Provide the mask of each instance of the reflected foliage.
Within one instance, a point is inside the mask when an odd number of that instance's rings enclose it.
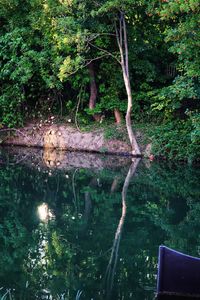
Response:
[[[106,299],[108,286],[106,280],[106,270],[108,266],[114,238],[122,212],[122,205],[121,192],[129,168],[117,169],[90,170],[81,168],[64,170],[51,170],[46,167],[36,166],[31,167],[25,164],[9,164],[2,155],[0,167],[0,274],[0,297],[12,295],[13,299],[51,299],[50,295],[55,299]],[[187,166],[152,163],[151,166],[142,161],[130,183],[126,200],[127,212],[120,243],[113,289],[107,299],[153,299],[156,284],[157,260],[158,245],[163,244],[189,254],[199,256],[200,230],[199,214],[200,210],[198,181],[200,170]],[[39,217],[37,208],[45,203],[48,210],[47,217],[42,221]]]

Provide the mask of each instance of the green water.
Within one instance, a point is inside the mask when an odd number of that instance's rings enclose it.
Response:
[[[71,155],[55,153],[45,154],[40,150],[10,149],[0,150],[0,299],[24,299],[55,299],[98,300],[102,299],[123,300],[129,299],[142,300],[154,299],[156,285],[157,257],[159,244],[163,244],[194,256],[200,256],[200,204],[199,199],[200,191],[198,183],[200,173],[200,169],[183,165],[176,165],[161,163],[140,161],[136,169],[136,162],[132,164],[129,158],[119,159],[115,157],[104,157],[92,155],[78,154]],[[122,190],[126,195],[122,202]]]

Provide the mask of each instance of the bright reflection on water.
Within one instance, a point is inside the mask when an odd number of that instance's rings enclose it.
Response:
[[[53,217],[53,214],[49,208],[48,209],[48,204],[46,203],[42,203],[42,204],[38,206],[37,211],[38,211],[38,215],[41,221],[46,222],[50,219],[54,218]]]
[[[156,284],[157,261],[158,245],[163,244],[194,256],[200,256],[200,206],[199,199],[200,193],[198,182],[200,173],[199,169],[181,165],[160,164],[155,162],[135,161],[131,164],[130,158],[104,157],[97,155],[76,154],[52,151],[43,153],[39,150],[13,149],[0,150],[0,299],[31,299],[102,300],[106,299],[119,300],[133,299],[138,300],[153,300]]]

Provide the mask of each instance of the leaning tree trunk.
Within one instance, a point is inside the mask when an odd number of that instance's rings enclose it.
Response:
[[[132,154],[140,156],[141,154],[137,141],[133,132],[131,119],[132,105],[132,97],[129,72],[128,50],[127,33],[126,26],[125,17],[123,12],[120,12],[119,19],[119,27],[118,29],[116,24],[116,33],[117,41],[120,52],[121,61],[121,65],[122,69],[124,82],[126,90],[128,101],[126,116],[126,125],[129,138],[132,150]]]

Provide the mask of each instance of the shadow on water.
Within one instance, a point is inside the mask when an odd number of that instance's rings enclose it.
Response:
[[[155,298],[158,246],[162,244],[194,256],[200,256],[200,223],[199,219],[200,207],[199,200],[200,192],[198,183],[200,173],[199,169],[181,165],[159,164],[142,161],[138,164],[137,160],[131,164],[130,158],[106,157],[100,155],[75,153],[56,152],[44,153],[40,150],[9,148],[0,152],[0,299],[49,299],[86,300],[90,299],[101,300],[105,299],[116,300],[137,299],[151,300]]]

